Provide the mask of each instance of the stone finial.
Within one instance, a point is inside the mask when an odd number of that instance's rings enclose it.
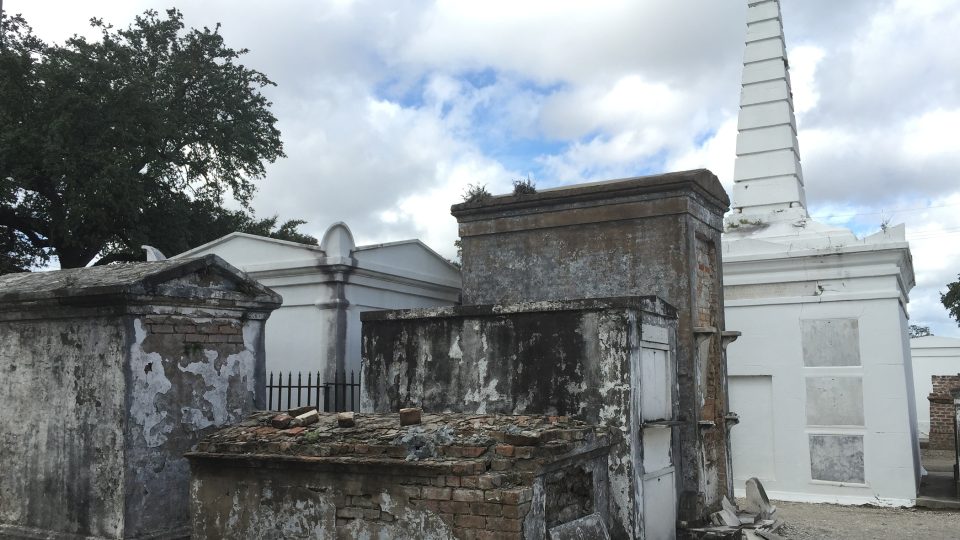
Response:
[[[141,248],[145,250],[146,256],[146,261],[151,262],[162,261],[167,260],[166,256],[159,250],[157,248],[147,245],[142,245]]]

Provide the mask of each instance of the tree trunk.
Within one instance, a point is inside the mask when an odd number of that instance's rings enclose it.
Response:
[[[56,248],[55,253],[59,261],[61,269],[85,267],[93,258],[95,254],[89,255],[90,250],[79,249],[75,248]]]

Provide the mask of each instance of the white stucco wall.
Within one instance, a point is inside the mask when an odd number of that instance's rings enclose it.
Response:
[[[731,430],[735,484],[740,489],[748,477],[759,476],[771,497],[803,500],[809,498],[853,503],[852,498],[871,500],[878,496],[893,503],[911,499],[915,481],[908,391],[903,378],[910,358],[903,358],[896,300],[728,307],[725,313],[728,327],[743,331],[743,336],[727,349],[731,409],[743,416],[740,424]],[[855,319],[860,325],[860,366],[806,367],[802,356],[801,319]],[[809,436],[828,433],[863,436],[863,484],[813,480]],[[817,381],[862,382],[862,391],[830,395],[818,391]],[[822,418],[839,418],[847,424],[831,424]]]
[[[338,309],[346,312],[344,352],[347,378],[352,370],[359,373],[360,359],[361,312],[369,310],[398,309],[452,305],[458,301],[460,286],[459,272],[428,247],[416,240],[355,247],[351,234],[344,224],[333,224],[324,236],[324,248],[238,233],[232,234],[171,258],[194,257],[210,253],[215,253],[283,296],[283,305],[273,313],[266,327],[266,367],[268,373],[292,373],[295,381],[297,372],[331,373],[336,364]],[[343,299],[338,298],[338,287],[342,287]]]
[[[755,476],[762,480],[769,495],[775,499],[850,504],[913,505],[920,470],[916,434],[916,401],[907,333],[905,294],[912,282],[909,254],[901,243],[877,243],[791,251],[788,244],[777,250],[774,242],[724,239],[725,312],[727,329],[742,331],[742,337],[728,347],[728,367],[731,410],[741,415],[741,422],[731,430],[735,487],[742,493],[745,479]]]
[[[929,437],[930,421],[929,414],[930,410],[928,397],[932,390],[931,377],[935,375],[955,375],[960,374],[960,339],[935,336],[910,339],[913,368],[913,373],[918,426],[918,435],[921,440],[925,440]]]

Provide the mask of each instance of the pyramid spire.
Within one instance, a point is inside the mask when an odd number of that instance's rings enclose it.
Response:
[[[758,219],[764,221],[777,221],[808,217],[798,145],[796,124],[779,0],[748,0],[746,45],[744,59],[733,191],[733,219]]]

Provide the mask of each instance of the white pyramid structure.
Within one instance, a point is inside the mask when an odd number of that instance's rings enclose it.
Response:
[[[811,220],[807,207],[779,0],[749,0],[732,208],[722,244],[726,326],[744,333],[727,351],[731,410],[740,414],[741,423],[731,429],[735,486],[754,476],[762,479],[770,498],[847,504],[878,503],[910,506],[916,497],[920,472],[908,331],[908,293],[914,285],[912,258],[901,224],[860,239],[849,230]]]

